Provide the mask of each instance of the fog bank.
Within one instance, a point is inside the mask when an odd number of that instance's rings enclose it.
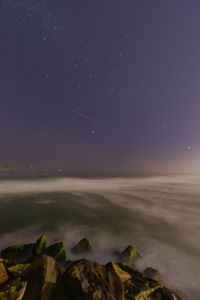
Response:
[[[59,178],[27,180],[0,180],[0,202],[1,206],[0,215],[0,248],[21,241],[28,242],[38,237],[42,233],[47,233],[50,243],[61,239],[65,240],[69,258],[74,258],[70,252],[70,248],[81,238],[87,235],[93,241],[95,253],[92,258],[101,262],[105,262],[112,259],[112,250],[122,250],[127,244],[131,243],[142,253],[142,259],[139,264],[140,269],[151,266],[159,269],[164,280],[170,287],[181,290],[191,299],[198,300],[200,293],[200,218],[200,176],[165,176],[164,177],[88,179],[74,178]]]

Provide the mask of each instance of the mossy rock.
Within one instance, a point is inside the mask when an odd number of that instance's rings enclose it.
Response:
[[[145,269],[144,272],[143,272],[146,277],[149,278],[159,281],[161,281],[161,276],[160,272],[156,269],[149,267]]]
[[[92,252],[92,245],[91,241],[87,238],[82,238],[84,239],[80,240],[76,246],[72,248],[72,252],[75,254],[82,254]]]
[[[106,269],[112,273],[113,273],[117,274],[123,284],[131,278],[131,275],[127,272],[125,271],[116,264],[112,262],[110,262],[105,266],[106,268]]]
[[[24,246],[25,245],[20,244],[18,245],[11,246],[7,248],[2,250],[1,253],[1,257],[10,261],[17,262],[21,257],[23,252]]]
[[[44,254],[45,254],[52,257],[58,261],[62,261],[66,260],[66,251],[64,242],[59,242],[61,243],[57,243],[52,245],[48,247],[44,250]]]
[[[124,268],[128,266],[129,265],[125,262],[120,262],[122,263],[117,263],[118,266],[122,268],[124,267]]]
[[[9,261],[16,264],[25,261],[28,257],[32,255],[33,251],[34,244],[21,244],[17,245],[11,246],[7,248],[2,250],[1,253],[1,257],[8,260]]]
[[[45,249],[46,245],[46,235],[42,235],[36,242],[34,249],[34,251],[33,251],[35,256],[39,256],[38,255],[42,254]]]
[[[117,255],[118,257],[119,262],[125,262],[127,263],[131,261],[136,258],[140,257],[139,253],[136,250],[133,246],[129,245],[128,247],[123,250],[125,251],[123,251]]]

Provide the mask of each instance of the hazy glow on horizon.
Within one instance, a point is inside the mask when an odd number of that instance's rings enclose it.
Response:
[[[113,189],[117,191],[122,191],[127,188],[139,188],[150,185],[155,185],[155,188],[158,183],[166,184],[170,184],[189,183],[194,183],[199,181],[199,177],[194,176],[180,175],[173,175],[169,176],[159,176],[136,178],[135,177],[129,178],[124,177],[114,178],[103,178],[99,179],[81,178],[75,178],[71,177],[61,178],[35,179],[19,180],[0,180],[0,194],[4,195],[38,193],[58,192],[62,192],[95,191],[113,191]]]

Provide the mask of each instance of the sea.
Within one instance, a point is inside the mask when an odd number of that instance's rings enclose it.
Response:
[[[83,236],[91,239],[93,246],[93,253],[88,257],[103,264],[115,259],[113,251],[122,251],[127,245],[133,245],[142,256],[135,265],[141,272],[147,267],[152,267],[160,271],[163,281],[167,286],[177,291],[186,299],[195,300],[200,300],[200,175],[177,175],[151,176],[83,178],[79,177],[53,176],[7,176],[1,175],[0,180],[0,250],[13,244],[34,242],[41,234],[46,234],[48,238],[48,244],[64,240],[66,246],[68,259],[79,259],[71,253],[71,249]]]

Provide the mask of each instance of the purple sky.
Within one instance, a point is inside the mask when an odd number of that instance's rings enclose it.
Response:
[[[200,0],[170,0],[166,1],[156,0],[58,0],[0,0],[0,34],[1,38],[0,55],[0,164],[19,166],[33,165],[50,168],[61,167],[73,172],[110,172],[114,173],[144,171],[181,171],[193,158],[197,159],[200,147]]]

